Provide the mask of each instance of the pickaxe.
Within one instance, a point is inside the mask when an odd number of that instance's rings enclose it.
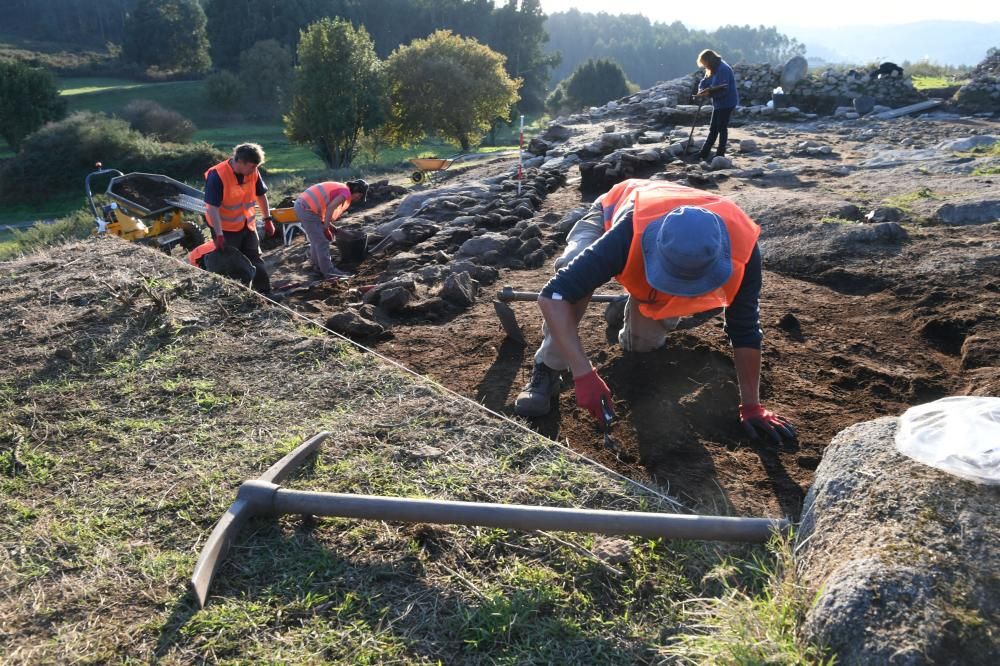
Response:
[[[400,522],[468,525],[523,530],[549,530],[684,539],[748,542],[766,542],[774,532],[787,529],[787,520],[688,515],[559,508],[372,496],[287,490],[278,485],[329,436],[329,432],[321,432],[298,447],[267,470],[260,478],[246,481],[239,488],[236,500],[216,525],[202,550],[191,580],[199,605],[204,607],[212,580],[232,543],[242,527],[251,517],[290,514],[345,517]]]
[[[512,301],[538,301],[539,292],[531,292],[515,291],[511,285],[503,287],[497,294],[493,303],[498,317],[508,337],[521,344],[527,343],[517,321],[515,313],[508,303]],[[590,302],[598,302],[611,303],[627,300],[627,295],[602,294],[595,294],[590,297]]]

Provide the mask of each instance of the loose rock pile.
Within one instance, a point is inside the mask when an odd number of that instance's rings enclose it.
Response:
[[[961,88],[958,92],[956,98],[959,105],[963,110],[974,113],[995,113],[1000,112],[1000,49],[994,48],[989,51],[986,58],[973,70],[970,82]]]
[[[375,284],[365,290],[358,304],[330,318],[326,323],[332,329],[350,336],[363,338],[379,335],[398,318],[413,317],[432,318],[449,310],[468,308],[475,303],[481,286],[494,283],[499,277],[499,268],[538,268],[558,249],[558,238],[543,239],[542,226],[550,226],[558,220],[544,217],[536,221],[533,217],[547,195],[565,184],[565,172],[555,169],[527,169],[520,193],[513,172],[482,181],[410,194],[399,205],[393,218],[370,231],[369,246],[392,250],[384,271]]]

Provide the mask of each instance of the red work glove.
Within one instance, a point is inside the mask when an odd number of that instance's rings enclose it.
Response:
[[[323,231],[324,235],[328,241],[333,241],[334,236],[334,232],[330,226],[324,226]]]
[[[221,234],[214,236],[214,243],[216,251],[224,252],[225,248],[225,244],[224,235]]]
[[[769,435],[775,442],[780,444],[783,439],[795,439],[797,435],[796,430],[788,420],[766,409],[761,405],[739,405],[740,422],[752,440],[758,438],[757,429]]]
[[[272,217],[268,216],[263,219],[264,223],[264,229],[267,237],[274,237],[276,233],[276,229]]]
[[[602,400],[603,398],[611,411],[612,395],[607,385],[598,374],[595,369],[587,374],[574,379],[577,404],[588,411],[598,422],[603,424],[604,420],[602,409]]]

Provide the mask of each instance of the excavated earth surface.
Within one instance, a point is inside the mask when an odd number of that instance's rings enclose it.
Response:
[[[749,124],[731,130],[730,140],[755,139],[757,151],[732,155],[736,168],[766,167],[763,176],[691,178],[690,182],[732,198],[761,225],[765,275],[760,317],[765,332],[761,397],[766,406],[792,419],[800,434],[797,444],[782,448],[745,438],[736,417],[738,395],[730,350],[720,316],[699,327],[673,334],[665,348],[648,354],[623,354],[598,305],[592,305],[580,328],[586,350],[614,393],[617,415],[613,433],[625,451],[619,458],[606,449],[596,424],[576,406],[569,380],[553,413],[532,423],[537,430],[632,478],[654,484],[702,511],[796,517],[825,448],[835,434],[852,424],[902,412],[910,406],[952,394],[1000,394],[1000,223],[948,226],[935,222],[935,210],[945,203],[998,199],[998,176],[978,176],[956,167],[969,159],[944,153],[941,159],[879,168],[858,168],[866,158],[907,145],[912,149],[971,134],[1000,134],[1000,124],[987,120],[899,120],[861,126],[875,128],[861,137],[858,124]],[[506,338],[494,312],[490,293],[506,283],[522,290],[540,290],[552,273],[553,254],[540,269],[502,270],[496,284],[484,287],[471,308],[395,318],[386,333],[364,341],[376,350],[501,413],[512,415],[513,400],[530,375],[533,351],[540,340],[541,317],[534,303],[513,304],[529,344],[525,347]],[[284,303],[320,321],[359,301],[359,288],[382,281],[392,253],[362,262],[352,280],[290,291]],[[567,171],[568,182],[545,199],[534,218],[556,219],[594,198],[580,189],[580,171],[575,167]],[[267,253],[276,281],[308,279],[307,253],[302,238]],[[901,225],[875,226],[842,220],[846,204],[867,212],[888,201],[904,209]],[[450,185],[504,173],[517,167],[514,160],[496,160],[440,180]],[[692,168],[676,160],[635,174],[680,179]],[[370,226],[392,218],[396,201],[353,215]],[[598,136],[604,123],[568,125],[578,135]],[[805,140],[833,149],[808,155],[801,148]],[[543,236],[562,242],[565,233],[549,230]],[[602,291],[622,293],[615,282]],[[628,128],[628,120],[617,120],[619,131]]]

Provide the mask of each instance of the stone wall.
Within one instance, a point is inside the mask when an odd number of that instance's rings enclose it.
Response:
[[[830,70],[817,74],[808,74],[790,85],[782,85],[783,66],[764,64],[734,65],[742,106],[764,105],[771,99],[773,90],[781,84],[791,104],[801,110],[829,114],[838,106],[849,105],[853,98],[864,96],[874,97],[876,104],[897,107],[919,101],[920,95],[914,88],[909,76],[892,75],[871,79],[867,72],[841,72]]]
[[[1000,49],[995,48],[990,50],[986,57],[972,72],[970,82],[961,88],[957,93],[956,100],[959,106],[966,111],[976,113],[983,112],[1000,113]]]

